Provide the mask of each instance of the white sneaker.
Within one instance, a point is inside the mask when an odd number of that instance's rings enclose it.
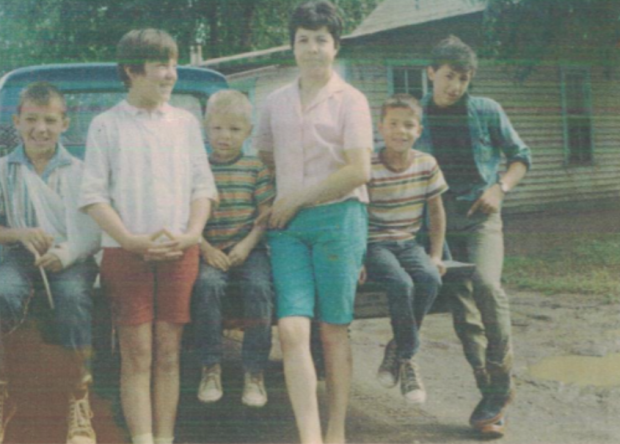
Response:
[[[197,395],[200,402],[207,403],[212,403],[221,399],[223,395],[221,380],[221,368],[220,364],[215,364],[211,366],[204,366],[202,370],[202,376]]]
[[[254,374],[246,371],[244,381],[244,388],[242,398],[242,403],[247,406],[259,408],[264,406],[268,400],[267,393],[264,385],[263,372]]]
[[[72,394],[69,400],[68,428],[67,435],[67,444],[96,444],[96,435],[91,422],[93,415],[90,405],[87,391],[83,398],[77,400]]]

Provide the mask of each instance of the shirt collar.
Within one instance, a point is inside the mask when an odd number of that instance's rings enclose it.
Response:
[[[326,100],[335,94],[343,90],[346,86],[346,82],[333,70],[331,76],[327,83],[320,91],[311,104],[307,109],[309,109]],[[299,98],[300,96],[300,92],[299,85],[300,79],[299,77],[295,83],[295,91]]]
[[[50,172],[59,167],[70,165],[72,162],[72,155],[59,143],[58,143],[54,154],[46,167],[46,172]],[[27,156],[23,144],[21,144],[13,150],[8,156],[8,162],[18,164],[24,165],[31,169],[35,168]]]
[[[148,111],[144,109],[136,107],[130,104],[127,100],[123,100],[120,105],[121,109],[126,112],[134,116],[152,115],[155,116],[162,116],[168,113],[173,108],[167,103],[165,103],[160,106],[152,111]]]

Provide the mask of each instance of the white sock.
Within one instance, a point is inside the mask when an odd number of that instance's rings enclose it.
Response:
[[[132,437],[132,443],[135,444],[154,444],[152,432],[147,434],[143,434],[135,436]]]
[[[173,444],[174,438],[175,437],[155,437],[154,442],[154,444]]]

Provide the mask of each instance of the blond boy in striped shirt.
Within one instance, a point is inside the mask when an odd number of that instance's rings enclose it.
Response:
[[[201,350],[202,376],[198,391],[198,399],[205,403],[217,402],[223,395],[220,360],[222,355],[221,329],[222,323],[222,302],[232,281],[238,283],[242,289],[244,313],[244,337],[242,349],[242,358],[245,375],[242,403],[251,407],[263,407],[267,401],[267,393],[264,384],[263,373],[268,361],[271,344],[271,326],[274,294],[272,287],[270,261],[262,241],[264,228],[255,224],[256,218],[270,208],[275,195],[271,173],[259,158],[243,154],[243,145],[251,132],[252,107],[247,97],[238,91],[226,90],[215,94],[207,101],[206,126],[212,152],[209,158],[220,196],[220,204],[214,211],[204,230],[201,254],[200,272],[193,291],[197,346]]]
[[[387,346],[377,377],[380,383],[386,387],[393,387],[400,381],[401,391],[407,402],[418,404],[425,402],[426,394],[414,357],[420,346],[419,331],[424,317],[432,305],[437,295],[445,269],[441,259],[444,241],[446,224],[441,195],[448,188],[437,162],[431,155],[412,149],[422,130],[420,122],[422,110],[416,99],[406,94],[397,94],[388,99],[382,106],[379,129],[386,146],[374,154],[372,162],[371,179],[368,185],[370,203],[368,208],[369,220],[368,250],[366,264],[368,278],[385,285],[388,298],[394,336]],[[430,249],[429,255],[415,237],[423,223],[425,205],[428,209]]]

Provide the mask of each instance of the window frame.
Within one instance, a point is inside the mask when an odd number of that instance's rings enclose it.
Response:
[[[429,82],[427,72],[427,61],[425,60],[397,59],[387,60],[388,82],[388,92],[390,96],[395,94],[394,75],[395,70],[400,69],[419,69],[422,76],[422,98],[429,92]]]
[[[594,116],[592,104],[592,90],[590,68],[581,66],[560,66],[560,73],[561,97],[561,110],[562,116],[563,138],[564,166],[570,167],[593,166],[595,161],[594,122]],[[573,160],[572,154],[575,147],[570,147],[570,127],[571,115],[568,111],[568,101],[567,76],[578,74],[582,76],[580,84],[583,89],[583,106],[584,114],[575,116],[589,117],[589,159],[585,160]]]

